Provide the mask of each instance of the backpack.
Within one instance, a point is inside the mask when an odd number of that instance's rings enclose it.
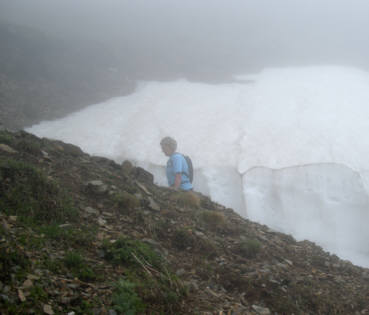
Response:
[[[188,176],[191,183],[193,182],[193,166],[192,161],[190,157],[186,155],[183,155],[183,156],[185,159],[188,166],[188,174],[186,173],[184,173]]]

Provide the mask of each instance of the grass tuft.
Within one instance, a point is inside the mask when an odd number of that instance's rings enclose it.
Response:
[[[172,194],[171,199],[177,203],[180,206],[191,209],[196,208],[196,209],[200,207],[201,201],[200,197],[196,194],[195,193],[190,191],[191,192],[179,192]]]
[[[112,297],[112,303],[115,310],[121,314],[131,315],[135,315],[135,314],[144,312],[146,307],[142,300],[138,295],[135,290],[136,284],[127,280],[123,279],[119,279],[116,283]]]
[[[147,244],[143,242],[122,237],[115,242],[111,243],[105,242],[103,246],[105,253],[105,257],[109,260],[116,264],[124,264],[138,266],[140,265],[140,262],[144,262],[156,268],[161,268],[162,262],[162,258]]]
[[[120,212],[125,213],[130,210],[134,209],[140,206],[140,202],[138,198],[132,194],[129,193],[125,191],[119,193],[117,193],[113,196],[114,201]]]
[[[199,216],[200,222],[208,228],[215,231],[216,230],[220,230],[225,229],[228,227],[226,219],[223,213],[214,211],[207,210],[203,210],[205,211],[200,212]]]
[[[239,244],[237,248],[237,252],[244,257],[249,258],[253,258],[259,253],[261,249],[261,245],[259,241],[251,239],[249,239],[244,241],[243,241]]]

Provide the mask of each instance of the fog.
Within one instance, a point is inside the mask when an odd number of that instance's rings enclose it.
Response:
[[[178,77],[213,79],[227,79],[232,74],[259,70],[267,66],[277,66],[311,64],[342,64],[367,68],[369,48],[366,31],[369,27],[369,4],[366,0],[340,1],[326,0],[322,1],[314,0],[261,0],[257,1],[235,0],[204,0],[200,1],[160,0],[153,1],[141,0],[130,1],[112,0],[103,1],[95,0],[68,0],[60,1],[38,0],[2,0],[0,6],[0,19],[37,28],[53,36],[80,42],[95,41],[120,57],[122,71],[132,71],[139,77],[148,77],[154,79]]]
[[[369,131],[369,73],[353,67],[324,67],[268,69],[258,74],[239,77],[237,82],[220,84],[195,83],[184,80],[168,82],[142,82],[135,93],[95,105],[57,121],[43,122],[27,130],[41,137],[45,136],[76,144],[86,152],[111,158],[119,163],[127,158],[153,173],[157,184],[166,185],[164,166],[167,161],[159,146],[162,137],[170,135],[177,139],[179,146],[178,150],[191,156],[195,167],[194,189],[210,196],[214,200],[234,209],[243,216],[294,236],[299,240],[307,239],[315,242],[329,251],[363,266],[369,267],[369,231],[366,226],[369,219],[369,161],[369,144],[366,136]]]
[[[368,232],[364,223],[368,221],[369,185],[368,144],[364,136],[368,133],[369,45],[367,33],[369,26],[369,2],[365,0],[338,1],[328,0],[227,0],[125,0],[67,0],[61,1],[39,0],[0,0],[0,22],[18,24],[34,28],[69,45],[104,52],[111,61],[102,65],[140,84],[133,94],[96,105],[59,121],[41,124],[28,129],[40,136],[50,136],[80,145],[87,152],[111,157],[119,162],[126,158],[134,160],[154,173],[157,184],[164,184],[163,170],[165,160],[157,145],[161,137],[171,135],[178,139],[184,151],[191,155],[197,168],[197,189],[253,220],[266,224],[275,229],[315,241],[326,249],[358,264],[369,266]]]

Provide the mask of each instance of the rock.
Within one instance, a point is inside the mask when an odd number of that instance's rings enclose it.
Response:
[[[15,154],[18,152],[9,146],[5,144],[0,144],[0,150],[11,154]]]
[[[258,314],[263,315],[270,315],[271,313],[269,309],[267,308],[262,307],[257,305],[252,305],[252,309],[258,313]]]
[[[205,237],[205,234],[203,232],[199,231],[194,231],[194,234],[199,237]]]
[[[147,238],[143,238],[145,239],[141,239],[143,240],[141,241],[151,245],[155,247],[161,247],[160,243],[152,239]]]
[[[122,169],[125,174],[129,174],[132,170],[134,166],[133,165],[130,161],[126,160],[122,162],[121,167]]]
[[[241,315],[248,314],[247,310],[248,310],[247,308],[241,305],[237,305],[233,306],[230,312],[232,312],[229,314],[236,315]]]
[[[215,293],[210,287],[206,287],[205,291],[212,296],[218,298],[220,297],[219,294]]]
[[[17,221],[17,216],[9,216],[9,221],[13,222],[13,223]]]
[[[26,298],[22,290],[20,289],[18,289],[18,296],[21,302],[25,302],[26,300]]]
[[[27,289],[33,287],[33,283],[30,279],[26,279],[28,280],[25,280],[22,286],[22,288]]]
[[[276,266],[282,269],[287,269],[288,267],[288,265],[281,263],[277,263]]]
[[[72,299],[70,298],[72,297],[62,296],[60,301],[61,301],[62,304],[69,305]]]
[[[34,280],[39,280],[40,278],[40,277],[30,274],[28,274],[27,277],[27,279]]]
[[[105,226],[107,224],[106,220],[105,220],[102,218],[98,218],[98,220],[97,221],[100,226]]]
[[[99,213],[99,210],[97,210],[91,207],[87,207],[83,210],[86,210],[84,211],[91,215],[99,215],[100,211]]]
[[[185,270],[182,268],[176,271],[176,275],[181,276],[185,274]]]
[[[65,228],[73,226],[72,225],[68,223],[64,224],[59,225],[60,228]]]
[[[48,152],[47,152],[43,150],[41,150],[41,152],[43,156],[45,159],[49,159],[49,155]]]
[[[149,191],[148,190],[144,185],[138,182],[136,182],[136,185],[142,190],[147,194],[145,195],[152,196],[152,193]]]
[[[102,194],[107,192],[109,187],[100,180],[94,180],[86,183],[87,189],[95,193],[99,193]]]
[[[51,306],[47,304],[44,304],[43,307],[44,314],[45,313],[49,315],[53,315],[54,313],[54,311],[53,311]]]
[[[150,197],[148,197],[149,203],[149,208],[156,211],[160,211],[161,209],[159,205]]]

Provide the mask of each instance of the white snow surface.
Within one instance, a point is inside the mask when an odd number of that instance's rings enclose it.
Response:
[[[45,121],[26,130],[39,136],[57,139],[76,144],[88,153],[108,157],[120,162],[125,159],[133,160],[137,165],[144,166],[154,174],[156,183],[165,185],[164,168],[166,158],[161,151],[159,144],[161,138],[168,135],[174,137],[179,145],[178,150],[192,157],[195,168],[195,189],[207,194],[214,200],[233,208],[245,217],[268,225],[274,229],[292,234],[297,240],[308,239],[317,243],[330,252],[363,266],[369,267],[369,235],[367,227],[369,220],[369,139],[369,73],[355,68],[336,66],[316,66],[299,68],[267,69],[257,74],[237,77],[235,81],[225,84],[210,84],[189,82],[185,80],[170,82],[142,82],[136,92],[128,96],[111,99],[103,103],[94,105],[56,121]]]

